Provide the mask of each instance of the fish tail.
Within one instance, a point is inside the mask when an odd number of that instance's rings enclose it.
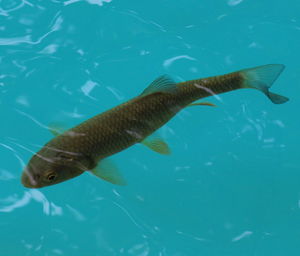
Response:
[[[270,92],[269,89],[281,73],[284,70],[285,66],[281,64],[268,64],[270,65],[266,65],[239,71],[239,72],[242,76],[244,79],[242,85],[243,88],[253,88],[259,90],[265,94],[273,103],[277,104],[281,104],[286,102],[289,100],[287,97]]]

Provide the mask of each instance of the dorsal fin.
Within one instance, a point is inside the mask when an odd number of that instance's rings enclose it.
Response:
[[[159,92],[174,93],[176,90],[177,89],[176,84],[173,80],[173,79],[166,75],[164,75],[159,77],[150,84],[141,94],[141,96],[143,96],[147,95],[157,92]]]

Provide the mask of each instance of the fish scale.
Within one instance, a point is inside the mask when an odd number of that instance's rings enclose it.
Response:
[[[110,163],[102,166],[106,158],[127,148],[137,143],[141,143],[153,150],[162,154],[169,154],[168,145],[160,139],[148,137],[167,122],[181,110],[198,99],[238,89],[250,88],[260,90],[274,103],[278,104],[286,102],[288,98],[270,92],[269,88],[285,67],[279,64],[272,64],[239,71],[224,75],[187,81],[175,84],[170,78],[162,77],[157,79],[139,96],[92,118],[68,130],[50,141],[38,152],[32,157],[22,175],[22,182],[25,186],[33,188],[53,185],[77,176],[88,170],[92,170],[95,175],[114,184],[124,184],[114,165]]]

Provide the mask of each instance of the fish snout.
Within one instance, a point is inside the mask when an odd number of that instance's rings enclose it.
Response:
[[[24,186],[24,187],[31,188],[36,188],[37,186],[37,182],[34,178],[34,177],[28,170],[28,168],[25,168],[22,175],[21,180],[21,181]]]

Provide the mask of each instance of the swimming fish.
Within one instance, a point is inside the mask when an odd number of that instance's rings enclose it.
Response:
[[[268,91],[270,87],[284,69],[284,65],[278,64],[271,64],[242,70],[228,74],[176,83],[169,76],[161,76],[154,81],[138,96],[101,114],[95,116],[72,128],[61,133],[57,128],[49,128],[56,136],[42,147],[37,153],[33,155],[22,174],[21,180],[24,186],[30,188],[39,188],[59,183],[68,180],[88,171],[102,179],[117,185],[127,184],[115,165],[108,157],[121,151],[137,143],[141,143],[152,150],[165,155],[170,154],[170,150],[167,144],[154,132],[166,123],[181,110],[189,106],[199,106],[204,105],[213,106],[213,104],[202,102],[194,102],[200,99],[238,89],[249,88],[256,89],[262,92],[275,104],[285,103],[289,98]]]

